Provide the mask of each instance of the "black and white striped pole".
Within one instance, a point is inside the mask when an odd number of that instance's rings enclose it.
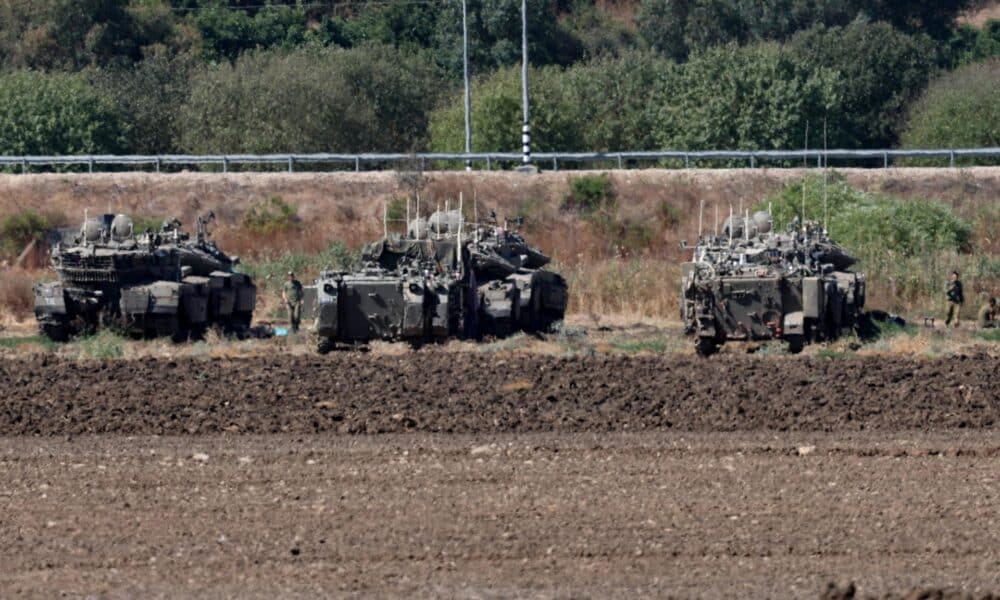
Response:
[[[531,146],[530,115],[528,83],[528,67],[529,63],[528,50],[527,15],[527,0],[522,0],[522,91],[523,113],[522,136],[522,163],[521,170],[528,171],[532,171],[531,158]]]

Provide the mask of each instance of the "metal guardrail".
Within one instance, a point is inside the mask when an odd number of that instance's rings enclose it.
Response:
[[[85,166],[91,173],[107,166],[153,167],[158,172],[166,166],[194,166],[221,165],[223,173],[233,166],[262,165],[281,166],[289,172],[309,170],[309,165],[328,164],[346,164],[358,171],[395,165],[422,170],[441,162],[484,164],[487,170],[504,163],[520,165],[521,153],[390,153],[386,154],[370,153],[355,154],[315,153],[314,154],[144,155],[4,156],[0,156],[0,167],[19,167],[24,173],[31,167]],[[642,168],[642,163],[676,161],[688,168],[694,163],[713,161],[745,162],[751,169],[775,162],[779,166],[795,166],[815,160],[817,167],[830,160],[847,161],[868,161],[879,160],[886,169],[894,159],[907,158],[947,159],[953,168],[957,159],[972,158],[994,158],[1000,166],[1000,147],[971,149],[883,150],[843,150],[713,151],[540,152],[532,154],[533,164],[558,170],[561,164],[602,161],[612,162],[619,168]],[[791,165],[780,163],[791,160]]]

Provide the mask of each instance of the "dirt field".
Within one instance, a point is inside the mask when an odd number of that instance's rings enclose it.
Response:
[[[1000,466],[1000,359],[982,354],[933,360],[874,358],[845,360],[727,356],[708,361],[680,356],[563,358],[430,350],[396,356],[348,353],[321,358],[288,356],[228,360],[158,359],[93,363],[42,358],[0,361],[0,596],[135,597],[175,596],[306,597],[325,595],[448,597],[819,597],[834,583],[833,597],[845,597],[852,580],[861,596],[946,588],[978,597],[1000,589],[1000,527],[996,512]]]

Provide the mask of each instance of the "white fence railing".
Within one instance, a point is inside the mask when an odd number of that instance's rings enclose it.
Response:
[[[416,153],[361,154],[315,153],[303,154],[159,155],[0,156],[0,168],[27,173],[33,167],[85,167],[88,172],[98,172],[113,167],[125,167],[161,170],[166,168],[214,166],[225,172],[234,167],[268,166],[270,171],[279,168],[289,172],[315,170],[318,165],[339,165],[356,171],[398,168],[405,170],[432,170],[443,167],[457,169],[466,163],[486,169],[520,166],[521,153]],[[987,163],[1000,165],[1000,148],[980,148],[976,149],[864,150],[698,151],[546,152],[532,153],[532,163],[541,168],[559,169],[561,165],[577,163],[608,163],[620,169],[649,167],[669,161],[676,166],[703,168],[738,163],[751,168],[764,166],[791,167],[807,164],[821,166],[830,160],[867,166],[889,167],[895,159],[918,158],[943,160],[950,166],[963,159],[987,159]]]

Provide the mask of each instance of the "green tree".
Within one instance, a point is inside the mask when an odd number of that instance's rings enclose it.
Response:
[[[416,150],[425,147],[427,135],[427,115],[446,88],[436,67],[425,59],[382,47],[365,47],[352,50],[309,48],[293,52],[275,51],[258,51],[245,54],[232,65],[225,64],[207,69],[193,76],[190,98],[180,112],[184,127],[180,137],[181,148],[193,152],[303,152],[340,151],[348,152]]]
[[[906,148],[1000,147],[1000,105],[997,101],[997,91],[1000,87],[1000,59],[994,58],[983,62],[964,66],[933,81],[919,100],[914,105],[902,136],[902,146]],[[920,161],[924,163],[935,161]]]
[[[907,106],[920,94],[935,69],[936,47],[926,35],[910,36],[885,23],[854,22],[845,27],[827,28],[820,26],[798,34],[790,43],[789,52],[795,55],[804,68],[825,68],[841,74],[837,92],[841,98],[839,110],[828,114],[830,141],[831,146],[854,148],[884,148],[896,145]],[[823,121],[814,121],[814,127]]]
[[[695,56],[681,68],[679,75],[665,80],[656,97],[661,99],[654,133],[660,147],[693,150],[728,148],[749,149],[781,149],[802,147],[807,123],[820,124],[824,115],[838,111],[840,99],[836,93],[842,82],[835,71],[823,68],[810,69],[795,59],[794,55],[775,44],[768,43],[744,47],[729,45],[715,48]]]
[[[35,71],[21,71],[0,75],[0,154],[15,155],[41,155],[97,153],[113,153],[122,151],[126,128],[114,105],[95,91],[79,74],[47,74]]]
[[[472,103],[473,150],[479,152],[511,152],[520,150],[522,117],[520,69],[506,68],[475,82]],[[531,69],[529,76],[531,82],[530,95],[532,110],[532,135],[533,149],[537,151],[574,150],[584,147],[583,129],[576,99],[564,72],[556,67],[541,67]],[[434,151],[455,152],[464,150],[464,110],[461,97],[456,95],[453,102],[432,114],[430,120],[431,146]]]
[[[119,112],[131,126],[126,144],[129,152],[144,154],[173,153],[179,150],[177,139],[184,124],[178,115],[190,93],[190,79],[197,66],[194,58],[188,54],[169,56],[165,50],[154,53],[141,62],[121,67],[101,70],[93,75],[94,84],[103,96],[115,103]]]
[[[94,65],[98,66],[140,60],[143,46],[169,41],[174,32],[172,26],[154,27],[144,7],[130,8],[128,0],[1,0],[0,5],[0,63],[9,68],[64,69],[75,70]],[[143,12],[145,19],[137,20],[135,11]]]

